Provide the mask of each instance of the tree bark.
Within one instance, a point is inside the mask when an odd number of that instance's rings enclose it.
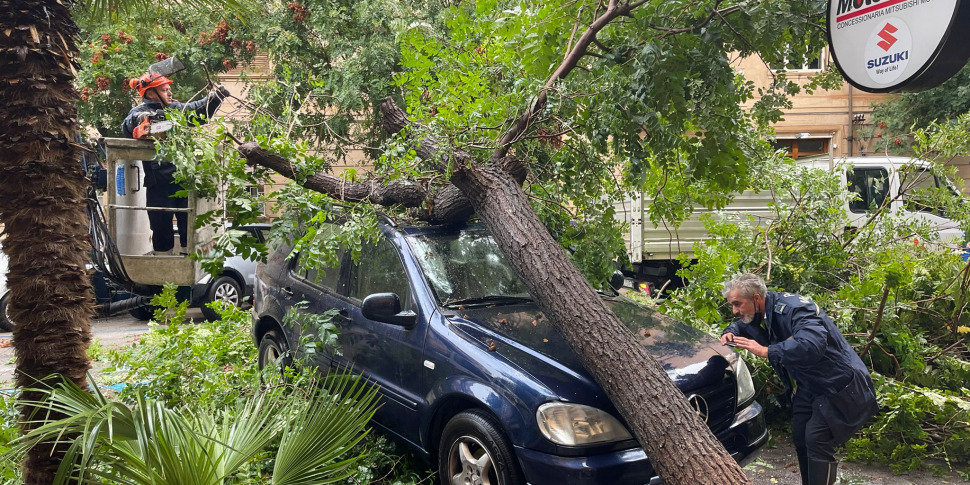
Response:
[[[85,267],[91,247],[88,232],[89,222],[84,212],[87,181],[80,165],[80,146],[74,140],[78,127],[75,104],[79,97],[74,87],[77,28],[70,16],[71,2],[35,0],[0,0],[0,221],[4,229],[3,249],[9,257],[7,284],[11,295],[9,311],[15,325],[13,341],[17,360],[16,385],[25,391],[20,398],[29,401],[42,396],[27,390],[55,382],[47,377],[60,373],[82,387],[87,386],[86,373],[91,367],[86,351],[90,341],[90,320],[94,313],[91,284]],[[61,455],[46,444],[31,450],[24,465],[24,484],[51,484]],[[33,409],[23,406],[20,413],[26,418]]]
[[[528,286],[539,307],[604,390],[631,427],[659,475],[668,484],[695,485],[701,483],[735,484],[748,482],[746,475],[690,407],[682,394],[659,364],[653,359],[605,304],[537,217],[520,186],[501,170],[494,167],[470,165],[457,169],[451,181],[464,192],[517,273]]]
[[[396,205],[407,207],[417,207],[424,203],[428,195],[426,190],[419,184],[409,181],[396,181],[385,185],[375,180],[363,182],[352,182],[324,173],[320,172],[306,176],[306,180],[301,185],[309,189],[332,195],[339,200],[351,202],[369,202],[385,206]],[[257,143],[251,142],[240,145],[237,149],[247,160],[249,164],[258,165],[273,170],[287,178],[298,180],[300,175],[289,160],[260,148]]]

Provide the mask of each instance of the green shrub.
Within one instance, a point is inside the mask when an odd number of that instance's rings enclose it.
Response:
[[[188,323],[185,316],[186,302],[175,302],[173,288],[167,288],[152,301],[157,307],[156,320],[164,323],[149,323],[150,331],[141,335],[140,339],[129,347],[108,351],[112,366],[104,370],[115,373],[114,379],[119,379],[128,384],[121,393],[122,399],[129,399],[136,393],[144,393],[147,397],[161,400],[172,406],[194,401],[203,405],[223,406],[252,393],[259,383],[259,373],[256,364],[256,350],[250,334],[251,318],[248,312],[234,307],[227,307],[219,311],[223,317],[217,321]]]
[[[311,385],[316,376],[312,368],[300,366],[286,371],[288,383],[268,388],[262,385],[256,359],[256,349],[250,332],[251,318],[248,312],[231,307],[220,308],[221,319],[217,321],[190,322],[186,320],[186,304],[174,298],[174,288],[168,288],[151,302],[157,307],[155,320],[163,323],[151,323],[149,332],[129,346],[106,351],[112,366],[107,369],[113,380],[128,383],[118,398],[132,405],[140,399],[156,399],[171,408],[179,408],[190,402],[193,408],[211,410],[232,409],[255,394],[303,389]],[[353,476],[334,482],[346,485],[357,485],[363,483],[386,484],[415,484],[425,482],[430,473],[420,460],[381,436],[369,432],[349,453],[361,456]],[[272,443],[239,468],[228,483],[265,483],[276,465],[276,445]],[[336,341],[336,330],[328,316],[297,312],[287,316],[288,322],[316,329],[319,334],[327,336],[324,345],[305,341],[300,348],[308,355],[320,351],[329,351]],[[7,427],[16,437],[16,414]],[[262,376],[264,381],[275,381],[268,376],[280,370],[269,369]]]

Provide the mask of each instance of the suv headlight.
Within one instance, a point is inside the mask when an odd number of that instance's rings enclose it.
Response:
[[[556,444],[571,446],[585,445],[626,440],[633,437],[620,422],[608,413],[593,407],[583,405],[558,402],[542,404],[538,409],[536,416],[539,427],[545,437]]]
[[[734,365],[736,379],[737,393],[737,404],[739,405],[753,399],[755,392],[753,381],[749,370],[742,358],[738,357]]]

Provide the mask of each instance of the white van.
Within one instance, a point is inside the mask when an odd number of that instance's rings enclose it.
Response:
[[[929,170],[930,163],[905,157],[868,156],[836,159],[832,167],[838,171],[844,186],[858,195],[859,199],[848,202],[845,207],[852,225],[859,227],[869,218],[870,207],[879,207],[888,201],[890,213],[899,214],[906,218],[924,221],[939,235],[941,241],[954,243],[962,239],[964,235],[958,224],[947,217],[945,213],[928,199],[926,193],[927,189],[947,190],[958,193],[951,183],[932,174]],[[830,168],[828,158],[811,160],[803,165],[816,168]]]
[[[954,245],[965,236],[957,223],[946,217],[945,213],[926,200],[925,189],[936,188],[957,191],[946,180],[942,180],[931,173],[928,162],[904,157],[868,156],[831,159],[827,157],[797,160],[800,167],[833,170],[838,173],[843,186],[859,195],[859,199],[847,202],[844,207],[852,226],[861,227],[871,215],[870,208],[888,203],[888,212],[927,222],[943,241]],[[659,285],[675,278],[675,272],[679,267],[678,258],[682,255],[693,256],[693,243],[705,241],[710,237],[700,217],[706,213],[717,213],[717,218],[747,222],[753,219],[754,224],[766,224],[775,217],[774,205],[785,201],[777,199],[780,195],[765,191],[760,192],[744,191],[723,209],[711,210],[701,207],[694,208],[692,215],[676,227],[672,225],[654,225],[649,218],[650,198],[645,192],[614,203],[617,218],[628,224],[629,230],[624,237],[630,261],[635,269],[634,279]]]

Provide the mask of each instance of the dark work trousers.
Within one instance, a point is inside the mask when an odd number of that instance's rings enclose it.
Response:
[[[818,405],[816,397],[810,390],[803,386],[798,386],[792,398],[792,437],[797,455],[803,484],[808,484],[808,471],[809,461],[832,462],[836,461],[834,455],[836,443],[827,422],[817,409]]]
[[[174,236],[172,222],[173,212],[163,211],[150,211],[147,212],[152,233],[152,243],[154,251],[159,252],[172,250],[174,246]],[[146,204],[151,207],[188,208],[188,199],[183,197],[171,197],[182,188],[169,178],[146,188]],[[174,212],[181,245],[184,249],[187,245],[187,220],[188,214],[184,212]]]

